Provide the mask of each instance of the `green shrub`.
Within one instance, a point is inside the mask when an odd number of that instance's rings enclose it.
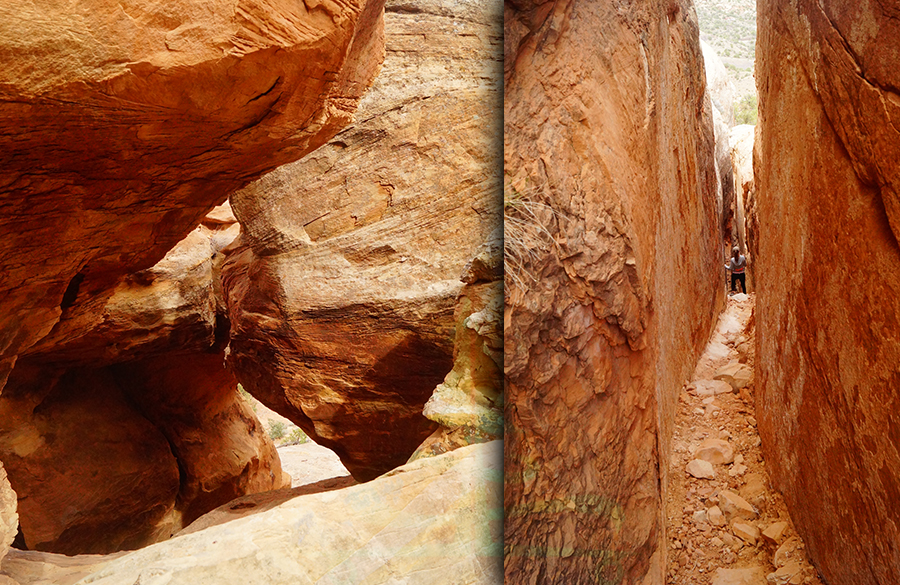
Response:
[[[756,95],[751,94],[741,97],[735,104],[735,124],[746,124],[755,125],[758,120],[758,101]]]
[[[273,440],[277,440],[283,438],[285,434],[285,424],[280,421],[270,421],[268,427],[268,431],[269,437]]]
[[[301,428],[297,427],[291,431],[284,443],[290,445],[301,444],[309,442],[309,438]]]

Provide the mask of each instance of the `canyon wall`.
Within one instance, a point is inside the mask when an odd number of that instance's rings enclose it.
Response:
[[[507,583],[662,583],[664,562],[662,502],[676,400],[723,304],[720,218],[717,213],[712,107],[707,95],[695,13],[690,1],[613,3],[561,0],[550,3],[510,2],[505,3],[505,165],[506,249],[505,368],[507,391],[505,450],[506,572]]]
[[[407,461],[417,448],[438,426],[423,415],[423,407],[452,367],[456,308],[465,266],[499,226],[502,31],[498,3],[481,1],[397,0],[385,4],[386,57],[382,71],[360,104],[355,123],[308,157],[271,173],[231,196],[232,206],[245,231],[239,247],[224,266],[231,328],[230,361],[245,388],[266,405],[293,421],[318,443],[334,450],[357,480],[369,480]]]
[[[756,153],[759,235],[757,261],[757,416],[768,468],[818,569],[830,585],[900,583],[900,342],[900,298],[895,294],[900,232],[900,104],[900,12],[894,2],[791,1],[760,0],[757,64],[760,116]]]

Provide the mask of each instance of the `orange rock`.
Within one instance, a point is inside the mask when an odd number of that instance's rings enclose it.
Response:
[[[123,5],[113,0],[91,0],[77,6],[37,4],[0,9],[0,54],[4,55],[0,83],[0,202],[0,300],[0,387],[20,354],[45,335],[78,297],[104,290],[119,277],[153,265],[228,193],[266,172],[310,152],[346,125],[383,59],[381,0],[315,3],[310,10],[292,3],[225,0]]]
[[[900,21],[878,4],[801,0],[789,6],[776,0],[758,2],[759,28],[755,79],[760,90],[760,119],[755,156],[760,234],[757,262],[757,378],[756,403],[766,466],[774,487],[783,494],[795,528],[807,545],[811,559],[828,584],[900,583],[900,564],[896,552],[900,531],[900,452],[896,449],[900,432],[900,329],[896,271],[900,263],[900,105],[895,88],[900,87]]]
[[[302,161],[281,168],[231,196],[232,208],[244,227],[243,247],[228,259],[225,269],[232,334],[229,359],[245,388],[267,406],[293,421],[318,443],[334,450],[357,480],[369,480],[405,462],[438,425],[422,415],[424,405],[453,366],[454,311],[462,285],[459,278],[476,249],[499,226],[499,137],[501,37],[499,4],[419,2],[411,13],[406,2],[389,3],[385,19],[388,54],[380,75],[360,106],[356,123]]]
[[[508,2],[505,8],[505,179],[507,268],[505,333],[506,413],[505,509],[506,578],[510,583],[545,582],[561,583],[641,581],[648,572],[659,570],[663,552],[651,559],[662,543],[660,474],[671,459],[671,436],[679,392],[705,345],[724,295],[720,260],[721,220],[716,208],[716,182],[711,105],[707,98],[695,14],[689,2],[644,2]],[[518,268],[508,259],[518,253]]]

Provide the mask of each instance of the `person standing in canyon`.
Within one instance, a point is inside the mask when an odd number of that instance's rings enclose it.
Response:
[[[736,293],[736,283],[739,281],[741,285],[741,291],[746,294],[747,293],[745,276],[746,262],[746,257],[740,254],[740,250],[738,246],[732,248],[732,256],[728,264],[725,265],[726,269],[731,270],[731,294]]]

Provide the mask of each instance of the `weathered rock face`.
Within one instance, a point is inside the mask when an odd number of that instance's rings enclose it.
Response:
[[[189,235],[153,268],[125,277],[104,293],[80,298],[47,337],[20,358],[0,398],[0,458],[19,497],[23,544],[29,548],[74,554],[135,548],[167,537],[202,514],[240,495],[282,487],[283,479],[274,446],[236,390],[236,381],[224,363],[223,346],[228,334],[216,294],[222,255],[216,252],[236,236],[237,223],[228,223],[220,212]]]
[[[91,0],[75,6],[48,2],[0,6],[0,52],[4,66],[0,76],[0,273],[0,386],[4,383],[18,356],[43,337],[78,298],[105,290],[119,277],[152,266],[228,193],[266,172],[309,152],[345,126],[382,60],[381,2],[360,0],[308,3],[247,0],[124,3],[107,0]]]
[[[734,110],[733,105],[735,91],[723,63],[712,47],[701,41],[707,87],[712,107],[715,142],[715,151],[716,169],[720,193],[719,200],[721,204],[719,211],[722,217],[723,232],[728,240],[726,247],[726,254],[730,253],[731,243],[737,236],[734,183],[734,179],[729,141],[731,127],[734,123]]]
[[[760,431],[770,477],[784,496],[792,518],[822,576],[832,585],[900,582],[900,473],[900,322],[900,300],[895,293],[900,231],[900,102],[895,91],[900,85],[900,25],[896,6],[877,2],[849,3],[834,0],[785,2],[760,1],[757,78],[760,95],[760,117],[756,166],[760,235],[757,258],[757,406]]]
[[[729,139],[733,169],[735,200],[735,231],[738,243],[743,251],[749,251],[748,260],[751,264],[756,254],[756,240],[758,236],[758,220],[756,212],[755,180],[753,170],[753,155],[756,125],[739,125],[732,128]]]
[[[497,229],[496,238],[482,246],[476,256],[467,266],[463,281],[467,283],[460,295],[456,310],[456,327],[453,368],[435,390],[424,407],[423,414],[441,426],[414,452],[411,460],[426,456],[435,456],[466,445],[503,438],[501,369],[503,352],[502,321],[503,287],[502,232]]]
[[[20,552],[3,564],[1,573],[31,584],[26,578],[36,574],[54,575],[53,583],[72,583],[72,575],[100,585],[160,581],[176,585],[207,583],[213,574],[216,584],[262,585],[272,583],[347,583],[428,585],[448,582],[492,584],[502,581],[502,448],[499,441],[462,448],[442,456],[420,460],[373,482],[338,490],[295,498],[270,510],[179,537],[118,558],[78,557],[68,560],[67,568],[59,557]]]
[[[507,203],[506,253],[522,259],[520,273],[512,275],[507,261],[505,325],[506,419],[506,578],[509,583],[556,582],[662,582],[661,501],[677,394],[705,343],[723,296],[719,247],[722,237],[717,209],[711,106],[707,98],[695,15],[691,3],[647,1],[622,4],[595,2],[506,3],[505,196]]]
[[[301,162],[280,168],[232,196],[232,205],[244,228],[244,248],[229,258],[225,271],[232,333],[229,358],[244,387],[265,404],[296,423],[317,442],[334,450],[355,478],[366,481],[405,462],[437,425],[422,415],[423,406],[452,366],[454,314],[464,264],[498,224],[501,36],[497,3],[472,0],[451,3],[423,0],[411,4],[399,1],[387,3],[385,16],[387,57],[380,75],[361,103],[355,124]]]
[[[17,500],[16,495],[9,484],[6,472],[0,463],[0,562],[2,560],[16,536],[18,527],[18,516],[16,512],[17,504]]]

